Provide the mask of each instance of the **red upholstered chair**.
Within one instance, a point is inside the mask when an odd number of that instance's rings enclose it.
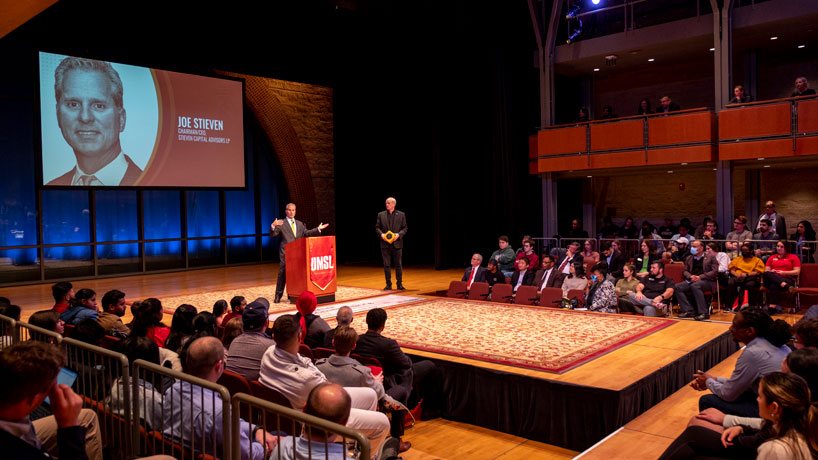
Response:
[[[818,264],[812,263],[804,263],[801,267],[798,286],[796,290],[797,295],[796,299],[798,308],[801,306],[800,298],[802,295],[811,296],[818,296]]]
[[[335,352],[334,349],[329,348],[317,347],[313,352],[314,356],[316,360],[330,357]]]
[[[105,335],[100,342],[100,347],[108,349],[113,350],[116,345],[120,342],[120,338],[108,335]]]
[[[485,300],[488,298],[490,290],[488,283],[484,282],[474,282],[469,290],[468,299],[473,300]]]
[[[311,361],[315,362],[315,358],[313,353],[311,349],[306,345],[302,343],[299,347],[299,354],[310,359]]]
[[[585,308],[585,291],[578,289],[573,289],[568,291],[567,296],[569,300],[577,299],[577,308]]]
[[[252,390],[252,395],[270,402],[286,407],[292,407],[290,401],[282,394],[276,390],[265,386],[255,380],[250,382],[250,386]],[[278,430],[290,435],[301,432],[300,423],[288,417],[280,416],[281,423]],[[275,431],[275,427],[268,425],[275,422],[277,414],[268,412],[266,415],[268,426],[264,428],[268,431]],[[258,414],[259,418],[254,421],[264,421],[264,414]]]
[[[217,383],[224,386],[229,392],[231,396],[241,392],[252,396],[252,391],[249,382],[242,376],[234,372],[228,370],[224,370],[222,375],[219,379]]]
[[[76,326],[72,324],[66,324],[68,323],[64,324],[64,330],[63,337],[71,337],[72,334]]]
[[[507,303],[511,303],[513,296],[513,287],[509,284],[500,284],[498,283],[493,286],[491,296],[491,302]]]
[[[467,293],[467,283],[462,281],[451,281],[449,288],[447,292],[447,297],[454,298],[465,298]]]
[[[383,367],[381,363],[377,358],[373,357],[362,356],[362,355],[355,353],[350,353],[350,357],[356,360],[360,363],[365,366]]]
[[[676,283],[682,282],[684,279],[683,275],[684,269],[684,264],[679,264],[673,263],[664,265],[664,275]]]
[[[562,294],[562,288],[548,287],[542,290],[541,292],[539,305],[541,306],[558,308],[561,306]]]
[[[537,294],[537,286],[520,286],[516,293],[515,300],[515,304],[520,305],[534,305],[539,300],[539,296]]]

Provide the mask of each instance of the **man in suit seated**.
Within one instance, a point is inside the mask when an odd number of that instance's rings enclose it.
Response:
[[[123,106],[123,85],[117,72],[108,62],[74,57],[65,57],[55,70],[55,90],[57,118],[63,137],[73,150],[76,158],[76,165],[70,171],[50,181],[47,185],[74,186],[123,186],[134,185],[143,172],[122,150],[119,134],[125,130],[126,112]]]
[[[511,284],[515,293],[519,287],[524,285],[527,286],[533,285],[534,276],[534,272],[528,269],[529,267],[529,262],[527,258],[521,258],[517,260],[517,271],[514,272],[511,279]]]
[[[482,267],[481,264],[483,259],[482,255],[475,253],[471,259],[471,265],[465,271],[461,281],[467,282],[467,289],[469,289],[474,282],[486,282],[486,268]]]
[[[555,262],[554,257],[546,253],[542,258],[541,269],[537,270],[534,277],[534,285],[536,285],[539,293],[544,289],[550,287],[557,288],[561,288],[564,277],[562,273],[555,269]]]
[[[600,261],[608,263],[609,271],[609,276],[618,279],[623,277],[623,269],[626,261],[620,252],[612,247],[611,242],[604,242],[602,248],[602,257]]]
[[[573,241],[568,246],[566,252],[559,257],[556,264],[560,272],[567,276],[569,273],[570,265],[573,263],[583,264],[584,260],[584,256],[580,252],[581,244],[577,241]]]
[[[660,105],[656,111],[657,114],[662,113],[668,113],[674,111],[680,111],[680,106],[672,101],[670,97],[664,95],[660,100]]]
[[[343,306],[336,312],[336,321],[337,325],[335,328],[328,331],[324,335],[324,341],[323,348],[334,348],[333,341],[334,336],[338,329],[344,326],[350,326],[354,319],[352,309],[347,306]]]
[[[387,394],[410,408],[414,408],[418,401],[423,400],[422,412],[424,419],[436,418],[441,410],[442,381],[440,377],[440,372],[432,361],[426,360],[418,361],[413,363],[401,349],[396,341],[381,335],[385,327],[387,312],[381,308],[374,308],[367,313],[366,321],[368,329],[365,334],[359,336],[355,350],[359,355],[377,358],[383,367],[384,387]],[[399,416],[399,412],[392,415]]]

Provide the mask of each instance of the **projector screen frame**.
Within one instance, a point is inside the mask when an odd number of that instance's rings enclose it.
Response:
[[[210,69],[207,73],[175,70],[149,66],[109,59],[104,56],[96,56],[91,53],[84,53],[80,54],[43,48],[39,48],[32,51],[35,80],[34,85],[35,100],[32,111],[33,121],[33,145],[35,173],[35,186],[38,192],[44,190],[125,190],[133,191],[146,190],[200,190],[247,191],[249,168],[250,154],[247,150],[246,134],[247,124],[246,82],[243,78],[219,74]],[[170,185],[130,185],[124,186],[46,185],[43,172],[42,111],[42,103],[40,65],[40,53],[47,53],[98,60],[118,64],[141,67],[151,70],[173,72],[182,74],[237,82],[241,84],[241,118],[242,128],[241,142],[244,186]]]

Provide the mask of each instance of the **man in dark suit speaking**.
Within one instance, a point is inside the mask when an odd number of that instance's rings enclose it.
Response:
[[[390,258],[395,267],[397,285],[397,289],[402,290],[406,290],[402,283],[402,262],[401,262],[403,243],[403,238],[407,231],[407,227],[405,215],[403,212],[395,210],[396,202],[394,198],[390,197],[386,199],[386,210],[379,213],[377,217],[376,226],[376,233],[381,240],[380,245],[383,260],[386,283],[384,290],[392,290],[390,262]],[[391,234],[392,239],[388,238]]]
[[[62,186],[124,186],[133,185],[143,172],[122,150],[119,135],[125,129],[126,112],[123,106],[123,87],[119,75],[108,62],[66,56],[55,70],[55,88],[57,119],[64,138],[74,151],[77,163],[73,169],[46,184]]]
[[[271,225],[271,229],[270,233],[271,237],[281,236],[280,245],[280,265],[275,294],[274,303],[279,303],[283,293],[286,281],[285,256],[285,245],[297,239],[305,237],[314,236],[330,225],[322,223],[314,229],[308,230],[303,222],[295,219],[296,209],[296,205],[292,203],[288,203],[285,208],[286,220],[276,219]]]

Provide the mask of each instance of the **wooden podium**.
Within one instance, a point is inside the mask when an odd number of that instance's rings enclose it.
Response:
[[[287,295],[290,302],[295,302],[298,296],[305,291],[309,291],[315,294],[319,304],[323,303],[334,302],[337,289],[335,236],[323,236],[297,239],[285,245],[286,269],[286,283]]]

